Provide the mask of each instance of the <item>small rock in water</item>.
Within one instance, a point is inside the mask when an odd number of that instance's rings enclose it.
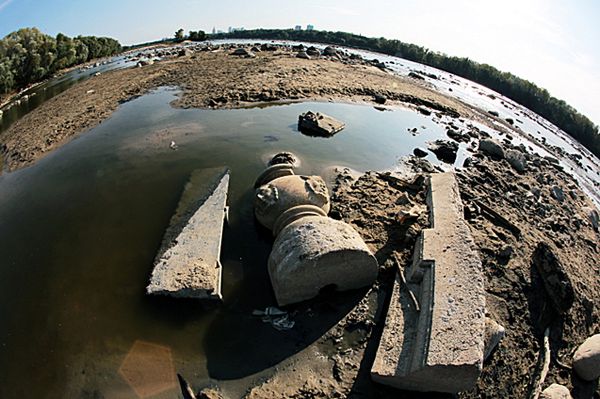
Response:
[[[539,398],[544,399],[573,399],[569,391],[565,386],[555,383],[543,390]]]
[[[575,352],[573,359],[573,367],[578,376],[587,381],[592,381],[600,377],[600,334],[595,334],[584,341]]]
[[[169,148],[173,150],[177,150],[178,147],[175,141],[171,141],[169,145]]]
[[[414,147],[413,154],[416,156],[422,158],[426,157],[428,154],[428,152],[422,148],[416,147],[415,149]]]
[[[455,142],[444,140],[436,140],[428,146],[429,150],[433,152],[440,161],[451,164],[455,162],[459,145]]]
[[[374,101],[379,104],[385,104],[387,98],[379,94],[375,94],[373,97]]]

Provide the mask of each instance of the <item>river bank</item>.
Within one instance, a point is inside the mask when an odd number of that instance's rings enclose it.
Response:
[[[167,58],[147,66],[111,71],[91,78],[74,86],[43,104],[33,112],[26,115],[0,134],[0,142],[5,170],[12,171],[31,164],[40,157],[108,118],[121,103],[141,95],[156,87],[175,86],[183,89],[180,98],[171,104],[177,108],[229,108],[242,107],[259,102],[318,100],[369,102],[374,103],[375,95],[385,96],[387,105],[424,106],[435,112],[449,113],[484,122],[488,120],[479,110],[430,89],[424,81],[392,75],[366,61],[358,59],[348,60],[332,57],[310,60],[296,58],[296,52],[283,50],[259,52],[252,58],[233,56],[229,47],[213,51],[188,52],[185,56]]]

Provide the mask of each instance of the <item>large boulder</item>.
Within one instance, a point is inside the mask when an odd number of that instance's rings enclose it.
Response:
[[[484,139],[479,142],[479,151],[484,153],[490,156],[498,158],[504,158],[505,155],[502,147],[499,143],[494,140],[490,139]]]
[[[573,357],[573,368],[579,377],[585,380],[590,381],[594,380],[600,377],[600,334],[595,334],[584,341],[576,351]]]

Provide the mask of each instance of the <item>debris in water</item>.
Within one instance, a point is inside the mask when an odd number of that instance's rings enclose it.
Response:
[[[292,329],[296,322],[290,319],[288,312],[282,310],[276,307],[267,307],[264,311],[260,310],[254,310],[252,313],[253,316],[261,317],[261,320],[266,323],[270,323],[274,328],[280,331],[284,331]]]
[[[177,150],[178,148],[178,146],[175,141],[171,141],[169,145],[169,148],[173,150]]]

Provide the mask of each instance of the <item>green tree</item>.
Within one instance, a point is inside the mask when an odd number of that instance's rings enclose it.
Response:
[[[176,42],[180,42],[184,40],[184,30],[181,28],[175,32],[175,40]]]

